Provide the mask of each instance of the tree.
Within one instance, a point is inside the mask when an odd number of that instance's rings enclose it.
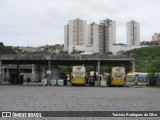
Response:
[[[152,62],[149,66],[148,72],[153,73],[160,73],[160,60],[156,60]]]
[[[4,47],[4,46],[3,42],[0,42],[0,47]]]
[[[58,53],[63,54],[68,54],[68,51],[61,51]]]
[[[71,53],[72,54],[79,54],[85,52],[83,51],[78,51],[74,49]]]
[[[117,52],[116,55],[122,55],[126,52],[123,50],[121,50]]]
[[[103,54],[108,55],[113,55],[113,53],[109,51],[107,52],[103,52]]]
[[[9,46],[4,46],[3,42],[0,42],[0,54],[16,54],[17,53],[15,49]]]
[[[156,81],[159,77],[160,69],[160,60],[156,61],[153,61],[150,65],[148,71],[150,73],[149,76],[150,81],[150,85],[156,85]]]

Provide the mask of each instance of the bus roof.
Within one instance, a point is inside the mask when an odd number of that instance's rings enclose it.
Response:
[[[138,72],[138,74],[148,75],[148,73],[142,73]]]
[[[139,74],[136,72],[131,72],[126,75],[130,76],[137,75]]]

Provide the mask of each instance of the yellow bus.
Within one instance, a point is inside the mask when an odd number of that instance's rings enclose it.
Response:
[[[131,86],[138,85],[138,73],[136,72],[129,72],[126,76],[126,84],[127,86]]]
[[[123,67],[113,67],[111,71],[110,80],[109,78],[108,85],[111,86],[124,86],[125,84],[125,68]]]
[[[72,67],[71,76],[71,84],[74,85],[85,85],[86,83],[86,68],[83,66],[74,66]]]

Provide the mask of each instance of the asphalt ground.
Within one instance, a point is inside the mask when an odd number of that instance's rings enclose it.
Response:
[[[1,111],[160,111],[160,87],[92,87],[70,86],[66,86],[61,87],[49,86],[27,85],[5,85],[0,87],[0,107]],[[105,117],[100,118],[96,117],[64,117],[56,117],[46,118],[0,118],[1,119],[16,119],[14,120],[21,119],[47,119],[52,120],[54,119],[59,120],[63,119],[64,120],[77,120],[81,119],[90,120],[107,120],[105,119],[114,120],[160,120],[160,118],[152,117],[149,118],[145,117],[139,118],[141,117],[109,117],[105,118]]]

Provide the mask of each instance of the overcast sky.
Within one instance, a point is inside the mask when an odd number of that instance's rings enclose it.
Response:
[[[131,20],[135,20],[140,23],[140,29],[141,41],[150,41],[153,34],[156,33],[160,33],[160,0],[0,0],[0,42],[2,42],[6,45],[17,46],[40,46],[48,44],[64,44],[64,25],[68,23],[68,21],[77,18],[79,18],[87,21],[88,24],[92,22],[100,23],[98,21],[108,18],[116,21],[116,43],[126,43],[126,23]]]

